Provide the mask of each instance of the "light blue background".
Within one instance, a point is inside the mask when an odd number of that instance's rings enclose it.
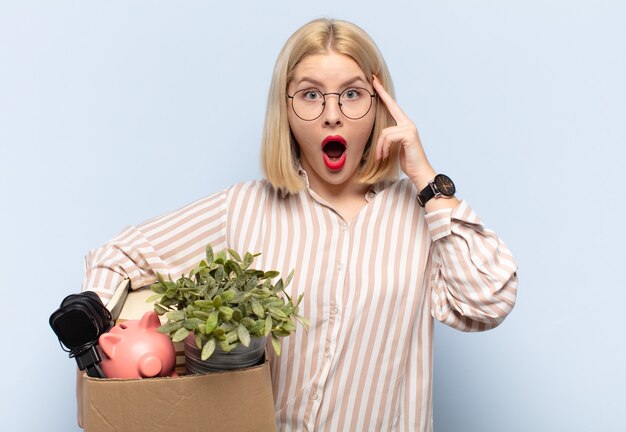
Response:
[[[626,139],[626,5],[621,1],[464,1],[414,2],[317,1],[301,5],[295,2],[103,1],[24,1],[0,2],[0,252],[3,332],[1,424],[6,431],[73,431],[75,427],[74,364],[60,348],[47,320],[64,297],[80,289],[85,251],[105,242],[124,227],[177,208],[238,181],[260,177],[259,146],[266,97],[274,60],[285,39],[300,25],[322,15],[352,20],[368,31],[384,53],[395,81],[399,103],[418,126],[432,165],[455,179],[460,196],[467,199],[486,223],[506,241],[518,259],[521,280],[517,308],[499,329],[481,334],[463,334],[438,325],[436,331],[434,403],[436,431],[626,431],[624,320],[624,163]]]

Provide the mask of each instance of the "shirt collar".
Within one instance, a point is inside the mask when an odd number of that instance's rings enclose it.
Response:
[[[370,186],[368,190],[365,194],[365,198],[367,202],[371,202],[380,191],[384,189],[384,182],[380,182]],[[310,187],[310,183],[307,173],[300,163],[298,166],[298,174],[303,180],[306,188],[309,193],[313,196],[321,199]],[[286,195],[286,191],[283,190],[283,199]]]

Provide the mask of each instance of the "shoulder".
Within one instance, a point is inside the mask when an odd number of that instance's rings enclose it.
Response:
[[[256,180],[249,180],[240,182],[233,185],[225,191],[229,199],[237,198],[244,195],[250,197],[250,198],[269,194],[273,192],[273,189],[270,183],[264,179],[258,179]]]

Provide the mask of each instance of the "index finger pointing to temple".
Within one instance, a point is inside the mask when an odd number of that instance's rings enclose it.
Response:
[[[384,88],[376,76],[377,75],[373,75],[373,85],[379,97],[387,108],[397,124],[402,124],[409,123],[410,120],[392,97]]]

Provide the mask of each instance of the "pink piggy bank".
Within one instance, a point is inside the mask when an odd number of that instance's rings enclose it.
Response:
[[[101,368],[107,378],[139,378],[161,376],[176,376],[175,368],[176,352],[170,337],[166,334],[158,333],[157,330],[161,324],[157,314],[151,311],[145,313],[140,320],[129,320],[116,325],[107,333],[100,336],[99,345],[103,354]]]

